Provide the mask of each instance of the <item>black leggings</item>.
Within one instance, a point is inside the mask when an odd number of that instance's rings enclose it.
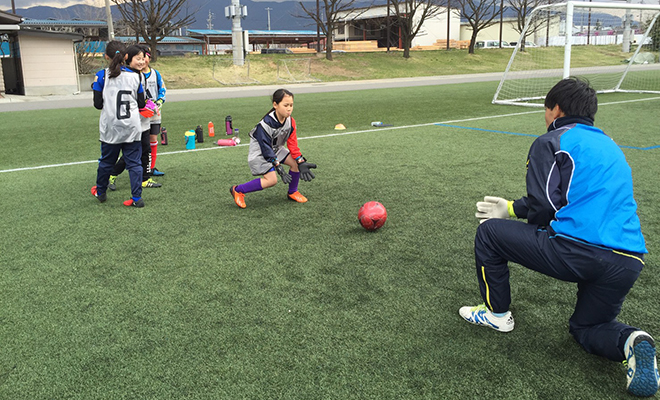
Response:
[[[151,129],[142,132],[141,137],[141,143],[142,149],[141,162],[143,170],[143,181],[148,180],[151,172],[150,165],[150,155],[151,151],[150,144],[150,137]],[[123,155],[122,156],[115,165],[113,170],[112,175],[117,176],[125,170],[126,166]]]

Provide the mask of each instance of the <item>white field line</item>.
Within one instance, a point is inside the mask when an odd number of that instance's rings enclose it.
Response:
[[[491,119],[498,118],[515,116],[545,112],[542,110],[530,111],[490,116],[478,117],[463,119],[411,125],[370,129],[364,130],[330,134],[304,137],[298,140],[303,140],[316,139],[373,132],[389,130],[406,129],[443,124],[453,124],[457,123]],[[0,173],[5,173],[26,171],[67,166],[95,163],[99,160],[88,160],[75,162],[56,164],[0,170]],[[182,150],[167,152],[158,152],[159,156],[171,154],[178,154],[182,153],[222,149],[231,147],[219,146],[217,147],[189,150]],[[606,103],[599,104],[599,106],[654,100],[659,100],[660,97],[654,97],[652,98],[629,100]],[[245,143],[233,147],[239,147],[249,145]]]

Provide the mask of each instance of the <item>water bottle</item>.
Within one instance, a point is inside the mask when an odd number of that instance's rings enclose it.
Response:
[[[214,129],[214,124],[211,122],[209,122],[208,125],[208,129],[209,137],[213,137],[215,136]]]
[[[234,130],[234,137],[232,138],[236,144],[240,144],[241,140],[240,142],[239,134],[239,130],[240,129],[236,128]]]
[[[191,130],[185,133],[185,141],[186,149],[195,149],[195,132]]]
[[[225,119],[226,130],[226,134],[229,136],[233,134],[233,131],[232,120],[231,116],[227,116]]]
[[[166,128],[162,127],[161,130],[161,145],[167,145],[168,143],[167,131]]]
[[[199,124],[195,130],[196,139],[198,143],[202,143],[204,142],[203,131],[202,127]]]

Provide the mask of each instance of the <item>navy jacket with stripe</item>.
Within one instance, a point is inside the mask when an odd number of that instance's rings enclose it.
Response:
[[[633,194],[632,173],[623,153],[616,143],[601,130],[593,126],[592,119],[575,117],[563,117],[555,120],[548,128],[548,132],[534,141],[528,154],[526,183],[528,195],[513,202],[513,207],[517,217],[527,219],[529,223],[550,227],[557,235],[606,248],[637,253],[647,253]]]

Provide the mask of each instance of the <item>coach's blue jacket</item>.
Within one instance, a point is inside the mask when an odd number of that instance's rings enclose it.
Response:
[[[548,132],[534,141],[528,154],[526,183],[528,195],[513,202],[513,208],[517,217],[527,219],[529,223],[550,227],[557,235],[611,249],[639,253],[647,253],[637,212],[637,205],[633,197],[633,186],[631,170],[622,151],[613,140],[593,125],[591,118],[563,117],[555,120],[548,128]]]

